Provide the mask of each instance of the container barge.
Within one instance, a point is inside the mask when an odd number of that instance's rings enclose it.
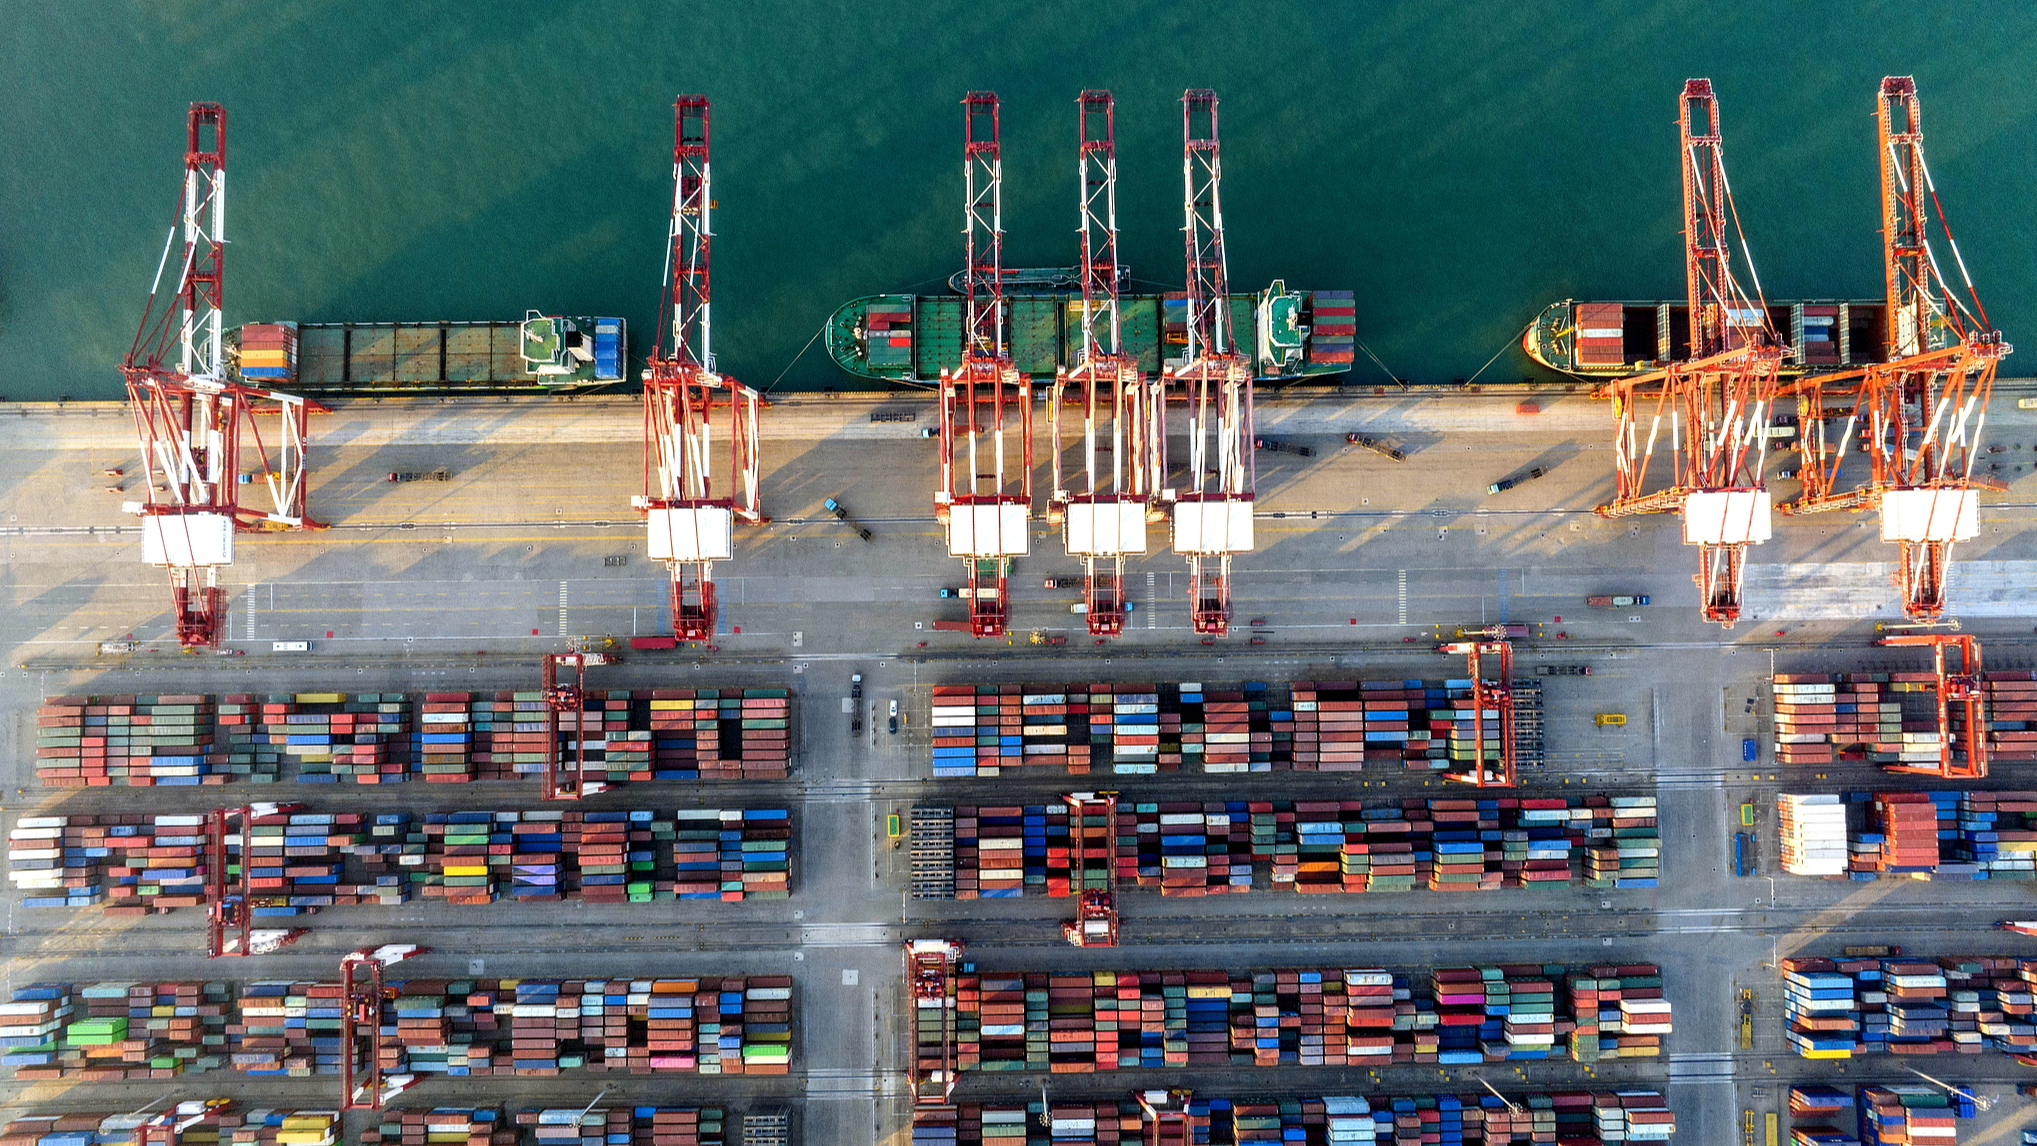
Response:
[[[1469,678],[1447,680],[1301,681],[1278,685],[1262,682],[1206,687],[1201,681],[1055,685],[1012,684],[935,686],[931,704],[933,774],[937,778],[987,777],[1045,768],[1083,774],[1241,773],[1275,771],[1360,771],[1368,766],[1437,772],[1500,756],[1498,711],[1485,710],[1485,742],[1476,744]],[[1540,685],[1516,680],[1517,749],[1524,764],[1541,762]]]
[[[453,905],[571,901],[621,903],[788,898],[794,832],[787,809],[684,808],[675,812],[561,810],[364,813],[321,813],[283,809],[251,816],[243,830],[229,833],[223,843],[229,871],[246,873],[252,916],[260,927],[330,908],[432,900]],[[214,828],[205,815],[119,814],[22,817],[9,832],[9,881],[28,909],[104,906],[108,915],[140,915],[205,905]]]
[[[399,1052],[382,1060],[385,1071],[465,1077],[591,1072],[725,1074],[785,1074],[788,1070],[793,1003],[790,976],[711,977],[586,980],[496,979],[413,979],[389,982],[379,1024],[396,1032]],[[250,982],[34,984],[14,989],[1,1032],[9,1041],[0,1065],[12,1066],[15,1081],[132,1081],[229,1068],[258,1079],[338,1074],[343,990],[341,983],[270,980]]]
[[[1164,896],[1202,896],[1268,889],[1310,893],[1497,890],[1570,887],[1580,880],[1593,889],[1654,888],[1659,881],[1660,841],[1655,796],[1410,798],[1394,801],[1337,800],[1176,802],[1121,801],[1115,842],[1095,847],[1114,860],[1118,887],[1154,890]],[[915,808],[911,845],[916,864],[915,899],[1071,897],[1106,884],[1100,873],[1076,868],[1072,835],[1083,828],[1066,803],[1043,805],[959,805]]]
[[[1875,957],[1845,958],[1795,957],[1782,959],[1788,1044],[1801,1058],[1846,1059],[1872,1054],[1908,1055],[2005,1053],[2024,1065],[2037,1065],[2037,1005],[2032,1002],[2032,985],[2037,982],[2037,960],[1998,956],[1951,956],[1934,958]]]
[[[1883,878],[1943,880],[2037,880],[2037,790],[1931,791],[1898,792],[1786,793],[1777,796],[1782,868],[1790,874],[1862,881]]]
[[[564,392],[627,381],[628,351],[626,322],[618,317],[555,316],[529,311],[522,320],[400,323],[259,323],[241,327],[228,339],[232,372],[246,384],[317,397],[429,394],[460,392]]]
[[[1219,1142],[1253,1146],[1293,1143],[1303,1146],[1372,1146],[1376,1143],[1431,1142],[1447,1146],[1501,1146],[1514,1142],[1564,1143],[1568,1146],[1618,1146],[1623,1143],[1670,1140],[1675,1131],[1675,1117],[1660,1092],[1625,1089],[1613,1091],[1498,1095],[1483,1091],[1459,1094],[1310,1096],[1252,1099],[1190,1097],[1174,1107],[1189,1143]],[[913,1146],[1144,1146],[1154,1123],[1136,1099],[1099,1102],[974,1102],[914,1111]]]
[[[1383,969],[1295,968],[1252,972],[1213,970],[1047,973],[965,970],[957,977],[955,1047],[960,1071],[1088,1074],[1122,1070],[1222,1067],[1453,1065],[1569,1058],[1578,1063],[1659,1056],[1673,1023],[1660,971],[1653,963],[1568,968],[1559,963],[1447,967],[1406,974]],[[920,1057],[940,1053],[925,1041],[942,1037],[937,1026],[920,1028]]]
[[[856,377],[885,382],[937,382],[942,371],[959,366],[963,351],[965,300],[962,296],[901,294],[860,297],[841,305],[824,325],[824,340],[837,366]],[[1238,351],[1250,362],[1259,381],[1288,381],[1346,373],[1351,369],[1355,348],[1355,297],[1352,291],[1291,291],[1277,280],[1259,294],[1231,296],[1229,302]],[[1073,366],[1082,348],[1079,277],[1072,271],[1007,271],[1007,337],[1013,366],[1036,381],[1050,381],[1060,368]],[[1148,377],[1184,363],[1187,343],[1187,307],[1185,293],[1123,295],[1120,302],[1121,342]]]
[[[1582,301],[1566,300],[1548,305],[1523,333],[1523,349],[1537,364],[1562,373],[1592,377],[1617,377],[1655,369],[1690,357],[1689,306],[1683,301]],[[1784,375],[1830,372],[1885,361],[1885,302],[1876,301],[1815,300],[1769,304],[1766,321],[1789,342],[1781,368]],[[1744,316],[1758,322],[1758,313]]]
[[[540,690],[490,692],[101,695],[51,697],[38,709],[36,766],[39,782],[51,787],[216,785],[233,780],[379,784],[413,781],[437,783],[536,779],[544,769],[547,709]],[[783,687],[588,690],[582,712],[560,715],[558,746],[563,761],[584,747],[588,766],[584,780],[612,783],[669,779],[776,780],[788,775],[790,698]]]

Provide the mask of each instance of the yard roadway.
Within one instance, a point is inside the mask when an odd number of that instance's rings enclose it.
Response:
[[[590,674],[590,687],[781,684],[799,696],[795,778],[782,784],[657,783],[605,793],[587,807],[790,806],[800,833],[791,901],[624,909],[573,904],[331,909],[300,945],[242,966],[205,963],[195,911],[129,921],[6,905],[10,985],[40,980],[330,977],[337,952],[384,940],[428,942],[414,975],[602,976],[747,971],[796,975],[801,1018],[792,1077],[623,1080],[607,1101],[795,1102],[809,1143],[900,1142],[907,1122],[897,942],[951,934],[989,970],[1373,964],[1406,969],[1481,961],[1658,961],[1677,1010],[1669,1057],[1583,1069],[1561,1061],[1457,1070],[1251,1070],[1053,1078],[1053,1097],[1110,1096],[1165,1080],[1217,1095],[1475,1089],[1477,1077],[1515,1091],[1607,1084],[1666,1087],[1690,1146],[1739,1143],[1743,1110],[1778,1110],[1791,1079],[1912,1079],[1895,1064],[1815,1065],[1789,1057],[1781,1037],[1777,957],[1889,941],[1919,952],[2037,954],[2037,941],[1988,929],[2030,909],[2030,884],[1773,880],[1775,792],[1929,786],[1845,765],[1805,774],[1740,761],[1741,738],[1767,739],[1767,673],[1922,665],[1919,655],[1868,647],[1896,606],[1872,516],[1777,518],[1777,538],[1749,556],[1747,622],[1727,632],[1697,620],[1693,557],[1670,518],[1603,520],[1590,512],[1611,491],[1608,408],[1557,387],[1519,414],[1516,396],[1355,393],[1298,400],[1261,396],[1258,431],[1316,453],[1257,453],[1260,549],[1235,563],[1236,634],[1205,648],[1188,627],[1185,568],[1159,535],[1126,577],[1136,608],[1124,638],[1097,648],[1047,578],[1080,572],[1043,523],[1012,578],[1012,642],[976,642],[926,626],[963,610],[936,592],[963,580],[931,521],[933,408],[923,395],[785,398],[764,417],[765,525],[739,534],[736,559],[716,568],[724,605],[718,649],[642,654]],[[311,507],[328,532],[243,536],[228,571],[230,658],[183,656],[166,647],[168,596],[119,503],[138,496],[132,423],[118,405],[0,406],[0,728],[6,825],[22,812],[196,811],[224,798],[297,798],[320,810],[528,808],[528,785],[44,791],[32,776],[33,707],[44,694],[534,688],[536,657],[571,640],[662,632],[667,589],[628,502],[642,487],[641,415],[628,399],[347,403],[315,423]],[[1189,900],[1126,892],[1123,951],[1075,951],[1057,939],[1066,900],[913,903],[883,817],[917,802],[1036,801],[1082,787],[1114,787],[1128,800],[1463,795],[1413,773],[929,780],[925,734],[930,684],[953,682],[1453,676],[1463,663],[1428,651],[1439,635],[1503,621],[1529,624],[1520,666],[1591,664],[1594,675],[1546,680],[1549,763],[1524,777],[1524,792],[1657,792],[1662,803],[1664,886],[1647,891],[1300,897],[1272,892]],[[2037,416],[1999,397],[1987,425],[2010,489],[1983,502],[1981,536],[1955,552],[1953,602],[1994,667],[2030,667]],[[427,1082],[417,1102],[584,1103],[608,1079]],[[154,1087],[0,1083],[6,1109],[139,1107]],[[203,1076],[185,1091],[330,1106],[330,1082]],[[1994,1055],[1925,1064],[1926,1071],[2006,1096],[2026,1070]],[[1729,857],[1743,799],[1757,807],[1762,876],[1734,878]],[[969,1077],[959,1097],[1036,1097],[1037,1079]],[[1759,994],[1756,1046],[1739,1049],[1737,988]],[[1348,430],[1393,440],[1411,453],[1401,464],[1343,443]],[[864,674],[863,731],[851,735],[847,696],[851,672]],[[874,536],[868,544],[822,511],[837,496]],[[1592,593],[1648,594],[1648,607],[1587,609]],[[2002,766],[1988,784],[2037,788],[2037,768]],[[1493,496],[1487,484],[1538,466],[1548,475]],[[388,483],[387,473],[443,468],[447,482]],[[131,638],[156,651],[101,657],[98,642]],[[1036,501],[1049,486],[1043,416]],[[904,727],[886,732],[883,706],[897,699]],[[1605,710],[1628,716],[1624,729],[1593,725]],[[269,642],[300,640],[310,653],[276,653]]]

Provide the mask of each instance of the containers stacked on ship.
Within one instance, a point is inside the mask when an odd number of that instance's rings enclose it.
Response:
[[[297,374],[298,335],[295,323],[248,324],[240,330],[238,365],[242,380],[255,387],[289,389]]]
[[[1848,869],[1846,809],[1839,796],[1832,794],[1781,794],[1777,798],[1779,820],[1781,863],[1787,873],[1810,876],[1835,876],[1845,874]]]
[[[1347,291],[1316,291],[1309,294],[1307,321],[1309,327],[1307,361],[1311,367],[1321,367],[1328,370],[1349,370],[1354,363],[1356,323],[1354,293]]]
[[[37,710],[36,743],[36,772],[39,782],[52,787],[193,785],[224,782],[211,756],[215,738],[215,707],[210,697],[199,695],[50,696]]]
[[[541,316],[532,311],[524,320],[404,323],[297,323],[276,325],[294,329],[298,346],[294,391],[314,395],[374,394],[387,395],[503,391],[547,391],[604,385],[626,380],[627,326],[621,318]],[[242,327],[242,373],[252,384],[264,384],[246,371],[250,333],[264,327]]]
[[[1586,302],[1575,304],[1575,362],[1581,367],[1617,366],[1629,361],[1625,354],[1624,335],[1624,306],[1617,302]]]

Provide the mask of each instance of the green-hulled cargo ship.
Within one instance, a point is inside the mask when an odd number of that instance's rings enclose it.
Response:
[[[395,323],[254,323],[237,330],[230,343],[238,374],[247,383],[312,396],[429,394],[459,392],[556,392],[612,385],[626,380],[628,361],[626,322],[618,317],[556,316],[529,310],[522,320]]]
[[[855,299],[839,307],[824,327],[826,344],[835,362],[851,375],[881,381],[937,382],[942,370],[959,366],[963,351],[964,297],[953,295],[884,294]],[[1291,291],[1279,280],[1258,294],[1230,296],[1232,324],[1239,351],[1255,364],[1255,376],[1264,382],[1339,375],[1351,369],[1355,344],[1354,294],[1350,291]],[[1007,347],[1017,370],[1036,379],[1051,379],[1060,367],[1073,366],[1081,348],[1080,292],[1075,271],[1023,270],[1007,272]],[[1169,293],[1120,296],[1120,329],[1125,352],[1136,357],[1141,370],[1151,374],[1180,363],[1187,341],[1185,295]]]

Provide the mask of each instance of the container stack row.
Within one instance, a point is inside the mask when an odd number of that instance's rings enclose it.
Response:
[[[8,834],[8,878],[14,889],[24,893],[25,908],[82,907],[105,903],[110,914],[129,915],[193,906],[204,902],[207,829],[204,816],[152,816],[131,814],[20,817]]]
[[[1507,797],[1409,798],[1393,801],[1304,801],[1120,802],[1115,849],[1119,886],[1152,888],[1171,895],[1206,895],[1270,887],[1307,892],[1465,891],[1570,886],[1580,880],[1594,889],[1643,889],[1658,886],[1661,843],[1654,796]],[[1070,895],[1073,846],[1067,804],[967,805],[914,810],[915,898],[1009,898],[1027,894]]]
[[[49,697],[37,710],[35,773],[42,784],[54,787],[121,786],[184,786],[226,782],[214,753],[217,736],[215,706],[211,697],[200,695],[102,695]]]
[[[547,1075],[569,1070],[783,1075],[789,1067],[792,1005],[790,977],[606,980],[410,980],[391,983],[381,1022],[395,1038],[380,1060],[385,1070],[454,1075]],[[147,983],[37,984],[15,989],[0,1010],[0,1064],[13,1068],[16,1080],[156,1080],[226,1065],[254,1077],[305,1077],[338,1072],[343,997],[339,983],[259,981],[242,984]]]
[[[1942,749],[1934,673],[1860,673],[1842,674],[1775,674],[1772,683],[1775,712],[1775,753],[1778,764],[1822,765],[1836,761],[1863,762],[1888,767],[1931,767],[1939,761]],[[2037,760],[2037,673],[1988,673],[1983,685],[1988,725],[1986,737],[1990,757],[2006,761]],[[1955,707],[1949,732],[1954,760],[1965,763],[1963,720]]]
[[[335,1110],[235,1110],[231,1103],[216,1099],[180,1104],[170,1118],[183,1129],[177,1139],[180,1146],[334,1146],[341,1142],[341,1118]],[[141,1146],[143,1125],[163,1116],[159,1110],[146,1113],[30,1115],[0,1125],[0,1146]],[[164,1142],[159,1128],[153,1141]]]
[[[1416,979],[1381,969],[1295,969],[1245,973],[1213,971],[963,974],[958,983],[958,1060],[963,1070],[1085,1073],[1142,1068],[1488,1062],[1570,1057],[1583,1062],[1658,1055],[1671,1021],[1658,970],[1651,964],[1567,969],[1559,964],[1441,969]]]
[[[1359,771],[1368,764],[1412,770],[1442,770],[1501,758],[1498,709],[1484,712],[1484,741],[1477,740],[1476,713],[1470,699],[1472,681],[1466,680],[1301,681],[1291,686],[1294,715],[1294,766],[1296,770]]]
[[[326,907],[400,904],[420,897],[455,904],[486,904],[505,897],[527,902],[570,900],[645,903],[681,898],[736,901],[788,898],[793,830],[786,809],[692,809],[673,812],[540,809],[423,814],[278,812],[251,817],[244,839],[232,833],[226,841],[230,877],[245,864],[255,917],[304,916]],[[23,817],[9,833],[9,877],[29,907],[83,907],[104,903],[113,914],[162,911],[206,903],[206,857],[212,830],[205,816],[126,815]]]
[[[576,1108],[521,1110],[512,1117],[521,1134],[517,1140],[535,1146],[721,1146],[725,1141],[725,1112],[720,1107],[662,1107]]]
[[[1871,1053],[1914,1055],[1995,1051],[2037,1062],[2037,1025],[2033,1025],[2033,985],[2037,985],[2037,961],[1991,956],[1957,956],[1932,959],[1792,957],[1783,961],[1788,1040],[1801,1058],[1844,1059]]]
[[[224,984],[111,982],[79,985],[38,984],[16,989],[8,1003],[0,1004],[0,1064],[13,1068],[19,1080],[75,1079],[88,1081],[157,1080],[218,1068],[224,1061],[230,1000]]]
[[[1821,793],[1778,796],[1784,871],[1800,875],[1867,880],[1887,877],[1930,880],[2037,879],[2037,790],[1930,791]]]
[[[1022,685],[946,685],[933,688],[931,723],[934,776],[941,778],[992,777],[1026,768],[1055,768],[1071,773],[1149,774],[1178,772],[1237,773],[1267,770],[1290,763],[1292,711],[1271,702],[1268,685],[1253,683],[1240,688],[1208,690],[1194,682],[1177,684],[1133,683],[1050,686]]]
[[[78,696],[49,698],[38,711],[36,775],[43,784],[63,787],[224,783],[228,781],[383,784],[406,781],[448,783],[535,778],[545,766],[549,713],[540,691],[499,692],[230,694],[222,696]],[[588,691],[582,712],[559,714],[560,761],[568,767],[584,752],[587,779],[615,784],[658,779],[784,779],[789,770],[790,696],[785,688]]]
[[[1831,1086],[1801,1086],[1791,1088],[1789,1105],[1793,1124],[1792,1141],[1807,1146],[1951,1146],[1957,1143],[1958,1120],[1974,1118],[1978,1111],[1971,1092],[1965,1088],[1946,1090],[1914,1084],[1868,1085],[1849,1090]]]
[[[1441,1146],[1501,1146],[1517,1142],[1560,1142],[1573,1146],[1611,1146],[1625,1142],[1666,1141],[1675,1133],[1675,1119],[1659,1091],[1628,1090],[1497,1096],[1486,1092],[1411,1096],[1362,1096],[1288,1097],[1253,1100],[1191,1097],[1185,1110],[1197,1142],[1284,1143],[1320,1146],[1420,1143]],[[1133,1146],[1146,1142],[1147,1128],[1137,1101],[989,1104],[970,1103],[915,1111],[912,1139],[915,1146],[1047,1146],[1058,1143]]]
[[[1308,357],[1312,364],[1339,365],[1347,367],[1354,362],[1356,323],[1355,296],[1353,292],[1337,291],[1316,291],[1309,294],[1310,325]]]

